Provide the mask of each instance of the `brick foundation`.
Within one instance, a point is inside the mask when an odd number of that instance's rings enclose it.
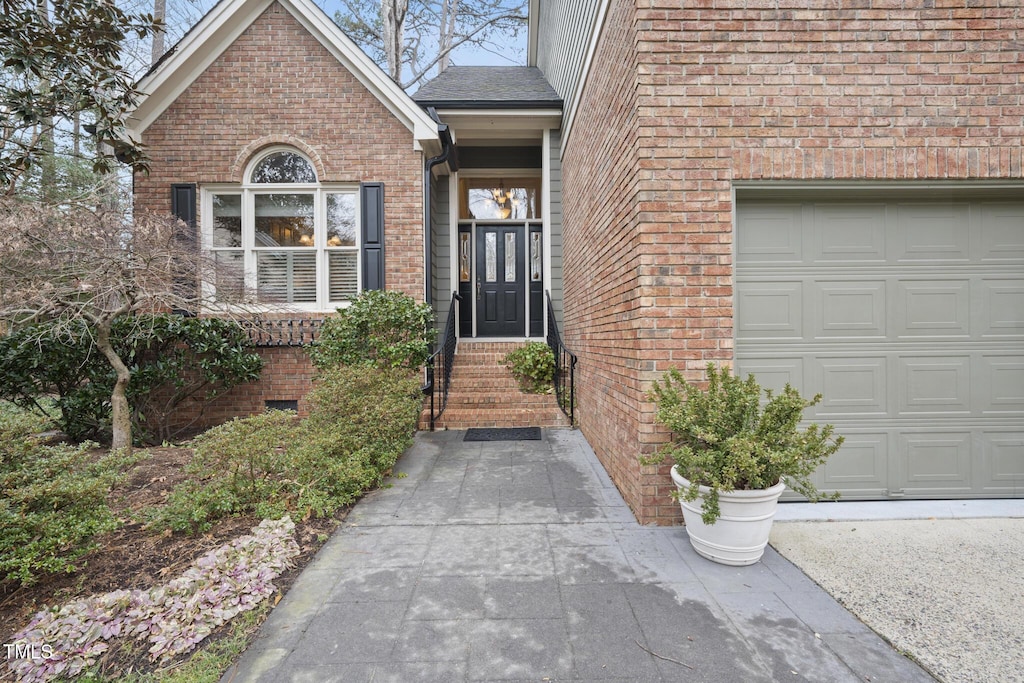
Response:
[[[297,401],[298,414],[304,418],[308,413],[307,395],[311,388],[315,370],[305,349],[298,347],[263,347],[256,349],[264,363],[260,379],[255,382],[235,386],[208,404],[197,402],[185,402],[175,413],[174,425],[187,425],[198,430],[221,424],[235,417],[261,413],[266,410],[267,401]]]

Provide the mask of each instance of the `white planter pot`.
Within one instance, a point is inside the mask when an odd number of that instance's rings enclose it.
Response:
[[[771,488],[762,490],[741,490],[719,493],[721,516],[714,525],[705,525],[701,518],[702,496],[690,502],[680,499],[687,533],[696,552],[707,559],[726,565],[743,566],[756,563],[762,556],[767,543],[778,500],[785,488],[785,483],[781,482]],[[677,487],[682,491],[689,488],[691,483],[678,473],[674,465],[670,473]],[[711,490],[706,487],[700,486],[702,495]]]

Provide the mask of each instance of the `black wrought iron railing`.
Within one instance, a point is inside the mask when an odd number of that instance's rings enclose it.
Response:
[[[566,348],[559,334],[550,292],[546,291],[548,325],[547,343],[555,357],[554,388],[559,407],[569,419],[571,425],[575,425],[575,368],[577,364],[577,356]]]
[[[320,319],[310,318],[296,318],[294,319],[261,319],[243,322],[243,326],[246,330],[254,344],[258,347],[296,347],[307,346],[317,339],[324,321]]]
[[[447,404],[451,381],[452,369],[458,338],[457,332],[459,317],[458,307],[462,297],[457,293],[453,293],[451,304],[445,326],[444,332],[437,349],[426,361],[426,379],[423,389],[424,394],[430,396],[430,430],[434,431],[436,421],[442,414]]]

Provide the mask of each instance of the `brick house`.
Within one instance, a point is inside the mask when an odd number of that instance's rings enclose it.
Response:
[[[729,362],[771,387],[790,382],[807,394],[825,394],[811,418],[834,423],[848,442],[818,475],[818,484],[852,499],[1024,496],[1024,64],[1020,61],[1024,8],[996,0],[844,3],[719,0],[691,3],[644,0],[532,0],[527,67],[452,67],[410,97],[396,88],[309,0],[224,0],[141,83],[149,95],[136,113],[135,132],[152,152],[152,174],[135,178],[138,204],[193,220],[208,245],[244,265],[250,286],[275,291],[311,317],[329,312],[359,288],[394,287],[432,303],[443,322],[456,292],[462,296],[458,323],[463,340],[541,338],[555,323],[578,358],[576,421],[641,522],[669,523],[679,518],[666,472],[636,462],[665,440],[645,395],[653,380],[673,365],[697,379],[708,361]],[[301,212],[314,227],[311,247],[272,231],[274,214]],[[294,368],[251,389],[253,404],[280,393],[274,382],[294,381]]]

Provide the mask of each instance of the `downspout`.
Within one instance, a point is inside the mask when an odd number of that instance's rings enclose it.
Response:
[[[431,107],[426,110],[431,118],[438,123],[438,134],[442,147],[441,155],[427,159],[424,172],[424,221],[425,237],[424,241],[425,285],[425,300],[426,304],[432,304],[432,236],[433,228],[432,217],[431,194],[432,169],[439,164],[449,162],[452,171],[457,170],[457,158],[455,154],[455,147],[448,125],[440,122],[435,109]]]

